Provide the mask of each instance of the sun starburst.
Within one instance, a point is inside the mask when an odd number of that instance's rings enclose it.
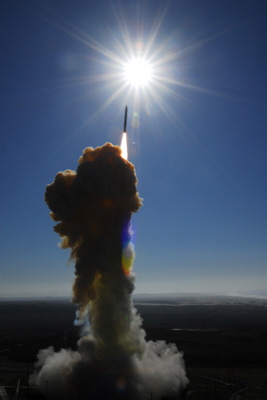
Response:
[[[186,88],[190,90],[201,91],[215,95],[208,90],[184,81],[182,77],[178,77],[183,61],[183,55],[203,42],[199,41],[186,47],[177,45],[179,41],[176,34],[167,35],[160,30],[166,13],[167,7],[156,12],[154,20],[151,24],[150,32],[143,29],[145,21],[137,21],[134,28],[121,8],[114,5],[113,11],[116,22],[116,29],[108,30],[104,36],[105,41],[100,42],[61,16],[60,23],[55,19],[56,12],[51,8],[51,16],[38,16],[86,46],[92,51],[87,53],[90,58],[90,72],[82,76],[77,75],[76,79],[66,81],[66,87],[77,85],[91,87],[88,91],[88,96],[92,95],[92,87],[97,85],[106,95],[106,100],[87,120],[80,129],[84,129],[91,121],[99,118],[107,107],[120,98],[121,107],[118,112],[127,104],[132,105],[131,110],[133,117],[131,123],[133,127],[139,126],[139,120],[135,122],[135,116],[140,114],[140,109],[144,105],[148,115],[153,115],[155,109],[160,111],[173,121],[177,121],[177,115],[172,108],[173,101],[188,101],[182,96],[180,88]],[[212,40],[212,37],[204,40]],[[85,52],[84,58],[88,57]]]

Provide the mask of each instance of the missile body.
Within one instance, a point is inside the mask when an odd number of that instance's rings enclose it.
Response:
[[[126,105],[125,109],[124,122],[124,127],[123,132],[126,132],[127,124],[127,116],[128,108]]]

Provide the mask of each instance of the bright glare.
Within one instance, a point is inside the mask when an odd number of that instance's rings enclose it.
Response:
[[[148,62],[145,59],[141,58],[135,58],[125,65],[125,77],[128,83],[133,86],[138,87],[142,87],[144,86],[151,81],[152,75],[152,69]]]
[[[127,136],[126,132],[124,132],[122,138],[121,144],[120,146],[122,150],[122,152],[121,156],[125,159],[127,160],[128,158],[127,140]]]

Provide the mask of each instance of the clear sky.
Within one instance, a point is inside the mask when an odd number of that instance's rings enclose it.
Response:
[[[58,171],[77,168],[77,160],[86,146],[96,147],[108,142],[120,144],[123,127],[124,106],[128,105],[128,126],[129,160],[135,164],[139,181],[138,190],[145,203],[133,220],[135,246],[137,255],[134,266],[137,293],[196,292],[256,292],[266,289],[267,279],[267,128],[267,38],[267,4],[265,0],[214,1],[210,0],[97,1],[81,0],[5,0],[0,3],[1,78],[1,209],[1,248],[0,295],[71,293],[74,265],[68,265],[69,251],[58,248],[59,237],[53,231],[53,222],[43,198],[46,185],[52,182]],[[145,88],[133,88],[124,81],[122,64],[134,56],[146,57],[154,68],[154,77]]]

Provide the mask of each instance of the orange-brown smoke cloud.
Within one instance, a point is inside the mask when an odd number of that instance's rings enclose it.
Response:
[[[96,297],[96,285],[98,281],[112,274],[116,274],[117,278],[123,279],[122,256],[122,235],[128,235],[127,230],[129,226],[132,213],[137,212],[142,204],[136,188],[137,182],[134,167],[131,163],[121,157],[121,151],[120,147],[107,143],[101,147],[94,149],[90,147],[86,148],[79,160],[79,165],[76,172],[68,170],[57,174],[53,183],[46,187],[45,200],[51,211],[51,217],[58,223],[53,229],[62,237],[62,248],[72,248],[71,259],[75,261],[76,277],[73,287],[73,301],[83,309],[88,303]]]

